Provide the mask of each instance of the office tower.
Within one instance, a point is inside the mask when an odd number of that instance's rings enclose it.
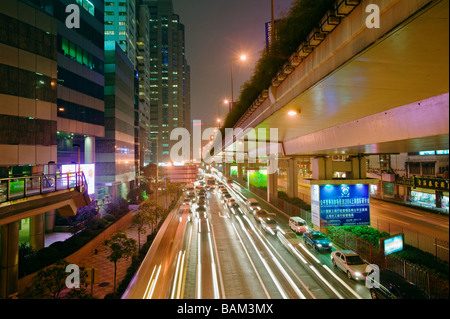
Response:
[[[104,38],[103,29],[104,17],[103,0],[53,0],[53,7],[43,6],[47,10],[52,9],[52,13],[57,20],[57,29],[58,33],[57,44],[58,56],[57,60],[58,68],[57,106],[58,122],[58,154],[57,163],[62,164],[80,163],[89,164],[96,164],[95,151],[96,138],[104,137]],[[74,3],[79,6],[80,28],[71,28],[65,23],[68,15],[66,11],[67,6]],[[47,1],[39,1],[45,4]]]
[[[126,197],[130,189],[134,187],[135,179],[135,163],[134,152],[135,148],[134,133],[134,89],[136,73],[132,64],[117,42],[113,41],[105,41],[105,138],[99,138],[96,144],[96,154],[97,158],[96,171],[96,176],[97,194],[101,197],[106,195]]]
[[[15,0],[0,2],[0,155],[0,178],[7,177],[12,174],[19,175],[43,172],[44,165],[51,161],[57,160],[57,68],[57,28],[55,19],[49,14],[37,7]]]
[[[105,14],[105,41],[116,41],[124,52],[131,62],[134,68],[136,68],[136,50],[137,28],[137,15],[136,0],[108,0],[104,2]]]
[[[190,113],[189,88],[189,68],[185,56],[185,46],[184,25],[180,23],[180,17],[173,12],[172,0],[144,0],[143,4],[148,6],[150,13],[150,119],[151,155],[151,162],[166,163],[170,161],[170,149],[177,141],[170,141],[170,134],[172,130],[178,127],[190,128],[190,122],[186,123]]]
[[[150,148],[151,144],[150,135],[150,27],[149,23],[150,15],[148,6],[142,4],[141,0],[137,8],[138,15],[137,40],[137,68],[139,75],[139,88],[138,92],[139,96],[139,107],[136,111],[136,118],[135,133],[139,138],[135,149],[139,149],[139,160],[142,168],[146,166],[150,163]]]

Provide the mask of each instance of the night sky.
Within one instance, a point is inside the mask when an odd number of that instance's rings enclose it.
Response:
[[[180,22],[185,25],[186,55],[188,63],[191,67],[191,120],[202,120],[204,127],[217,126],[216,121],[218,117],[218,104],[220,103],[220,113],[223,121],[229,107],[221,102],[225,99],[231,100],[231,71],[230,62],[233,57],[238,57],[242,54],[247,54],[247,62],[237,62],[233,63],[234,81],[234,100],[238,101],[241,86],[252,76],[254,66],[265,46],[265,23],[271,21],[271,0],[173,0],[174,10],[180,17]],[[275,0],[275,19],[287,15],[293,0]]]

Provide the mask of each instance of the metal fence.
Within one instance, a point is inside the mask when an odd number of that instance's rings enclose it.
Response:
[[[392,235],[394,234],[403,233],[404,235],[405,244],[415,247],[421,250],[429,253],[433,255],[437,258],[448,263],[449,261],[449,241],[430,236],[397,224],[391,223],[388,221],[375,218],[371,218],[371,226],[376,229],[380,231],[384,231]]]
[[[371,243],[346,230],[338,228],[329,228],[327,235],[334,242],[345,249],[353,250],[369,263],[378,265],[382,269],[388,269],[393,271],[405,278],[407,280],[414,283],[427,294],[430,298],[437,299],[449,299],[449,280],[441,277],[419,266],[396,256],[390,255],[386,256],[380,250],[378,246]]]

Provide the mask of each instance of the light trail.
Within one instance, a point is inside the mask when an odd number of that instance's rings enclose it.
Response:
[[[254,270],[267,298],[270,299],[271,299],[271,297],[266,288],[258,271],[257,270],[255,265],[252,259],[251,258],[249,253],[243,242],[241,237],[238,232],[234,224],[235,223],[232,223],[233,229],[234,227],[235,232],[238,237],[239,241],[241,244]]]
[[[278,290],[284,299],[288,299],[288,297],[286,293],[277,279],[272,270],[260,253],[253,240],[250,236],[243,223],[240,217],[241,216],[236,216],[239,222],[241,227],[249,240],[257,253],[257,254],[264,266],[268,272],[272,280],[276,286]]]

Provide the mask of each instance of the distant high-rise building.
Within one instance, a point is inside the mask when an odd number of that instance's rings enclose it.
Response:
[[[149,23],[150,31],[150,127],[151,149],[151,162],[166,163],[170,161],[170,149],[177,141],[170,141],[170,132],[177,127],[183,127],[190,130],[190,70],[185,57],[185,32],[184,25],[180,23],[180,17],[173,12],[173,5],[171,0],[143,0],[143,4],[148,6],[150,15]]]
[[[136,68],[136,55],[137,25],[137,15],[136,0],[107,0],[104,2],[105,14],[105,30],[104,28],[105,36],[105,41],[113,41],[117,42],[126,55],[130,60],[134,68]]]
[[[140,164],[142,168],[146,166],[150,163],[150,148],[151,144],[150,135],[150,23],[149,25],[150,15],[148,6],[142,4],[142,0],[139,0],[139,4],[137,7],[138,16],[137,37],[137,70],[139,74],[139,88],[138,92],[139,96],[139,108],[135,110],[136,114],[135,116],[137,120],[135,124],[135,130],[138,137],[139,135],[139,141],[136,146],[138,150]]]

